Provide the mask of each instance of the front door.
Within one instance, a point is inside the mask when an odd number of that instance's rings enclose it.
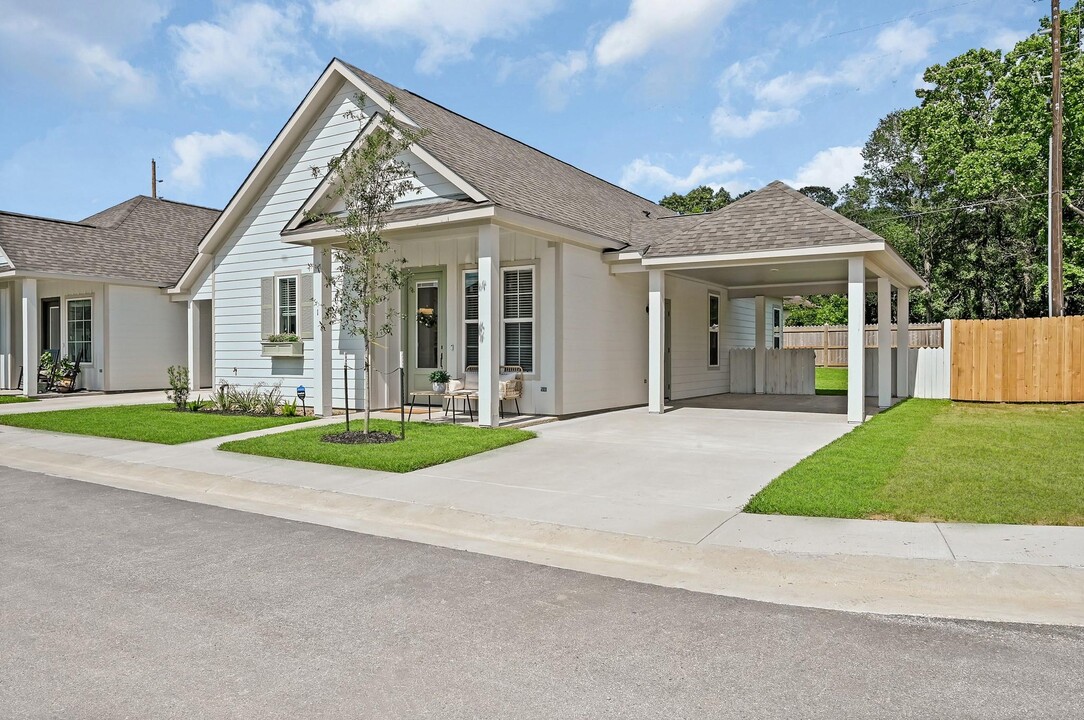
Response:
[[[419,273],[411,277],[407,320],[408,387],[409,391],[424,391],[431,388],[429,376],[433,371],[444,367],[444,328],[447,319],[443,317],[444,305],[443,278],[441,273]]]
[[[61,309],[59,297],[41,300],[41,324],[40,349],[41,353],[48,351],[55,351],[59,356],[61,348]]]

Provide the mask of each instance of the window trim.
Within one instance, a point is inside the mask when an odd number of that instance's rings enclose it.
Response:
[[[707,334],[706,338],[707,346],[707,367],[711,369],[717,369],[721,367],[721,357],[722,353],[721,342],[721,327],[722,313],[721,294],[716,292],[709,291],[707,295]],[[712,300],[715,300],[717,305],[717,318],[719,322],[713,330],[710,324],[711,318],[711,308]],[[711,361],[711,337],[713,333],[716,337],[716,361],[713,365]]]
[[[541,378],[539,351],[540,335],[540,291],[539,280],[541,275],[539,258],[505,262],[500,265],[500,280],[497,299],[500,318],[500,356],[502,365],[506,365],[504,353],[504,320],[503,303],[504,271],[530,269],[532,273],[532,310],[531,321],[534,325],[532,335],[532,352],[534,363],[533,371],[524,371],[524,381],[537,380]],[[476,262],[459,265],[461,284],[459,290],[459,300],[462,304],[459,310],[460,318],[459,326],[462,367],[467,367],[467,346],[466,325],[476,324],[477,320],[466,320],[466,274],[479,272]]]
[[[300,336],[300,293],[301,279],[299,273],[284,273],[275,275],[275,300],[274,305],[276,334],[292,334]],[[282,325],[283,318],[282,313],[281,292],[282,280],[292,279],[294,283],[294,321],[295,329],[291,331],[283,330]]]
[[[773,349],[782,349],[783,345],[783,338],[785,319],[782,306],[774,303],[771,305],[772,315],[772,345]],[[778,313],[779,323],[775,322],[776,313]],[[778,340],[778,345],[775,344]]]
[[[534,375],[537,371],[538,346],[537,319],[538,314],[537,305],[537,295],[538,291],[536,265],[532,264],[518,264],[501,267],[500,299],[501,330],[500,334],[501,348],[501,365],[508,365],[506,354],[506,334],[505,329],[509,323],[522,324],[530,323],[532,331],[531,353],[532,361],[532,366],[529,370],[524,367],[524,376]],[[504,317],[504,286],[505,274],[509,272],[521,272],[526,270],[530,272],[531,282],[531,309],[530,318],[515,318],[509,319]]]
[[[93,367],[95,361],[94,324],[94,295],[75,295],[63,297],[62,307],[63,343],[63,354],[74,361],[71,351],[71,345],[72,341],[70,335],[71,321],[70,303],[87,301],[89,309],[89,316],[87,320],[90,328],[90,338],[85,341],[89,347],[89,353],[90,357],[83,360],[84,365]]]
[[[467,276],[472,273],[477,275],[477,268],[466,267],[461,270],[461,296],[459,299],[462,303],[460,330],[462,333],[462,341],[460,345],[463,349],[462,354],[462,360],[461,364],[465,373],[465,368],[470,366],[468,359],[467,326],[472,324],[478,326],[479,320],[477,317],[473,320],[467,318],[466,304],[466,294],[468,285],[467,280]]]

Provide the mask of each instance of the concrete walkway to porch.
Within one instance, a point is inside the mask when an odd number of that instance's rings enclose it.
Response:
[[[781,602],[866,611],[1084,624],[1084,529],[911,523],[747,515],[740,512],[748,497],[789,466],[850,429],[845,416],[831,412],[676,406],[665,415],[651,415],[640,408],[539,425],[538,439],[413,473],[392,474],[233,454],[214,449],[227,438],[170,447],[116,440],[53,434],[0,426],[0,465],[316,523],[668,585]],[[694,404],[751,403],[737,396]],[[786,405],[782,399],[761,398],[763,405]],[[823,410],[837,398],[813,402]],[[288,432],[289,427],[258,432]]]

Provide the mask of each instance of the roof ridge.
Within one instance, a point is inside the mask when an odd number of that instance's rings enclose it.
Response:
[[[839,212],[816,201],[788,185],[780,180],[775,180],[763,189],[774,187],[805,202],[813,207],[826,217],[849,229],[854,230],[867,237],[871,235],[882,241],[885,240],[872,231],[860,224],[844,216]]]
[[[520,140],[432,100],[394,84],[340,58],[336,58],[349,68],[365,76],[370,76],[395,89],[409,94],[422,101],[496,134],[524,147],[539,153],[578,172],[597,180],[633,197],[647,202],[657,207],[668,209],[656,202],[609,181],[555,156],[541,149]],[[420,143],[424,146],[424,137]]]
[[[156,198],[140,194],[137,197],[144,199],[163,202],[206,210],[221,213],[223,209],[198,204],[161,197]]]

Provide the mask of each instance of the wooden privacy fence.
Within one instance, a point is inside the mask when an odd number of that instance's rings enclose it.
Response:
[[[1084,402],[1084,316],[1003,320],[964,320],[951,322],[951,398],[957,400],[1004,402]]]
[[[847,363],[847,353],[848,329],[846,325],[825,325],[821,326],[784,326],[782,342],[785,349],[810,348],[814,350],[816,355],[816,365],[823,367],[845,367]],[[935,324],[913,324],[909,326],[909,348],[943,347],[943,331],[941,322]],[[877,325],[865,325],[865,348],[877,348]],[[892,324],[892,348],[897,346],[897,325]]]

